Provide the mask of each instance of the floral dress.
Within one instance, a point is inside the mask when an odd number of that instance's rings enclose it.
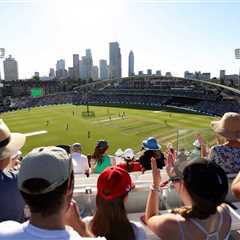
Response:
[[[240,170],[240,148],[238,147],[233,147],[222,145],[216,145],[211,148],[211,150],[209,158],[211,160],[223,168],[226,174],[238,173]]]

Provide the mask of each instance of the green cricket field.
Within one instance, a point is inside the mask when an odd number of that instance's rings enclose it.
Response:
[[[151,136],[156,137],[164,150],[167,144],[171,142],[176,148],[191,148],[196,134],[201,133],[208,145],[215,144],[214,134],[210,128],[210,122],[215,118],[207,116],[193,114],[146,110],[124,108],[104,107],[90,106],[90,111],[94,111],[95,117],[83,117],[81,112],[86,111],[86,106],[76,106],[67,104],[65,105],[55,105],[14,111],[1,114],[1,117],[13,132],[29,133],[35,135],[27,137],[27,141],[22,150],[24,155],[34,147],[64,144],[70,145],[75,142],[79,142],[83,145],[83,153],[90,154],[93,152],[97,140],[104,139],[109,142],[109,153],[112,154],[119,148],[125,149],[131,146],[136,152],[141,151],[142,141]],[[47,133],[38,135],[33,133],[41,131],[47,131]]]

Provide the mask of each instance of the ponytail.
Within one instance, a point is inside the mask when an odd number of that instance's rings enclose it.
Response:
[[[200,207],[200,205],[194,205],[191,207],[185,206],[187,207],[176,208],[171,211],[172,213],[181,215],[183,217],[186,219],[192,218],[205,219],[206,219],[211,215],[215,214],[217,211],[217,206],[211,204],[208,204],[209,206],[205,205],[204,207]],[[209,205],[213,205],[211,206]]]

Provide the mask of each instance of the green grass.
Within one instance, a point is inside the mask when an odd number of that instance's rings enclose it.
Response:
[[[150,110],[141,110],[124,108],[102,107],[90,107],[90,110],[95,112],[96,117],[92,118],[82,117],[82,111],[87,111],[85,106],[62,105],[34,108],[29,111],[27,109],[18,111],[1,114],[1,118],[5,121],[11,130],[24,133],[43,130],[47,130],[49,132],[43,135],[28,137],[26,144],[23,149],[24,154],[35,147],[62,144],[71,144],[74,142],[80,142],[83,146],[84,153],[92,153],[95,146],[96,140],[103,139],[108,140],[110,144],[109,153],[114,153],[119,147],[123,149],[130,147],[136,151],[140,151],[142,140],[150,136],[156,136],[164,149],[168,142],[172,142],[176,147],[177,143],[179,147],[192,147],[193,139],[197,132],[201,132],[208,143],[213,143],[213,134],[209,127],[212,117],[180,113],[158,112]],[[109,112],[112,118],[118,118],[118,113],[126,112],[127,119],[121,119],[102,122],[100,120],[109,120]],[[92,132],[89,140],[88,138],[88,131]],[[69,125],[69,130],[66,130],[67,122]],[[49,125],[45,126],[48,119]],[[179,133],[177,134],[177,129],[179,129]],[[75,112],[74,116],[71,112]]]

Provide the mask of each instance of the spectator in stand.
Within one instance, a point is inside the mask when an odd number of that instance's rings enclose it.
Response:
[[[225,143],[213,146],[210,150],[209,158],[223,168],[227,174],[234,173],[238,173],[240,170],[240,114],[232,112],[229,112],[224,114],[222,118],[218,121],[211,122],[212,127],[215,132],[226,139]]]
[[[122,162],[123,160],[123,151],[120,147],[119,150],[118,148],[114,155],[114,160],[115,158],[116,165]]]
[[[142,169],[142,168],[139,162],[134,160],[135,156],[134,151],[130,148],[126,149],[123,153],[123,155],[124,163],[121,163],[117,165],[117,166],[122,168],[128,172],[130,172],[141,171]]]
[[[104,169],[112,165],[110,157],[106,154],[107,151],[109,147],[108,142],[104,140],[100,140],[98,141],[97,141],[94,153],[93,152],[91,163],[91,167],[92,173],[100,173],[104,171]]]
[[[206,151],[206,146],[204,142],[203,138],[200,133],[198,133],[194,142],[193,143],[194,148],[190,154],[189,157],[189,159],[193,160],[197,160],[201,158],[205,158],[207,154]]]
[[[175,150],[172,144],[173,143],[168,143],[167,147],[166,156],[171,155],[171,157],[175,162],[176,160],[176,155],[177,155]]]
[[[128,221],[127,214],[125,209],[125,205],[127,201],[128,194],[131,190],[133,186],[130,175],[126,171],[121,168],[117,167],[109,167],[104,170],[101,174],[98,179],[97,185],[96,208],[96,212],[94,216],[83,219],[88,225],[89,230],[96,236],[104,236],[108,240],[142,240],[146,239],[144,231],[140,224]]]
[[[9,129],[2,119],[0,121],[0,196],[1,194],[0,201],[1,210],[0,213],[0,221],[11,220],[22,222],[24,221],[24,208],[25,204],[21,195],[17,187],[17,172],[15,171],[16,163],[19,163],[18,159],[18,153],[19,149],[21,149],[25,142],[25,135],[18,133],[11,133]]]
[[[174,240],[181,239],[196,239],[200,240],[205,239],[228,239],[230,233],[231,223],[231,218],[228,207],[223,203],[228,192],[228,179],[223,169],[214,163],[206,160],[192,161],[188,161],[186,166],[183,169],[182,174],[178,176],[172,171],[173,175],[170,178],[175,189],[179,195],[184,205],[183,207],[173,209],[171,213],[167,213],[159,216],[159,198],[161,176],[158,168],[157,167],[156,160],[152,157],[152,166],[153,184],[150,189],[145,212],[145,221],[148,226],[157,236],[163,240],[168,239]]]
[[[79,143],[74,143],[71,147],[71,154],[73,163],[73,167],[74,173],[83,174],[85,174],[88,178],[89,174],[89,168],[88,159],[85,155],[81,153],[81,144]]]
[[[165,164],[164,163],[165,158],[163,153],[161,151],[161,146],[154,137],[149,137],[149,138],[143,141],[143,146],[142,148],[144,151],[143,155],[141,156],[139,160],[141,165],[142,165],[142,171],[151,170],[151,158],[153,157],[156,159],[158,168],[162,169],[163,168]]]
[[[56,147],[41,147],[33,150],[23,159],[18,177],[18,187],[22,195],[30,210],[30,220],[21,224],[14,221],[7,221],[0,223],[0,239],[9,240],[18,240],[22,239],[26,240],[55,239],[67,240],[82,239],[79,235],[86,236],[92,236],[87,230],[84,222],[80,219],[76,204],[72,199],[74,184],[74,176],[72,168],[72,162],[64,149]],[[65,225],[71,225],[74,229]]]
[[[186,152],[184,148],[182,148],[177,152],[176,157],[175,165],[178,165],[187,160],[188,154],[187,156]],[[167,158],[168,160],[168,157]]]

